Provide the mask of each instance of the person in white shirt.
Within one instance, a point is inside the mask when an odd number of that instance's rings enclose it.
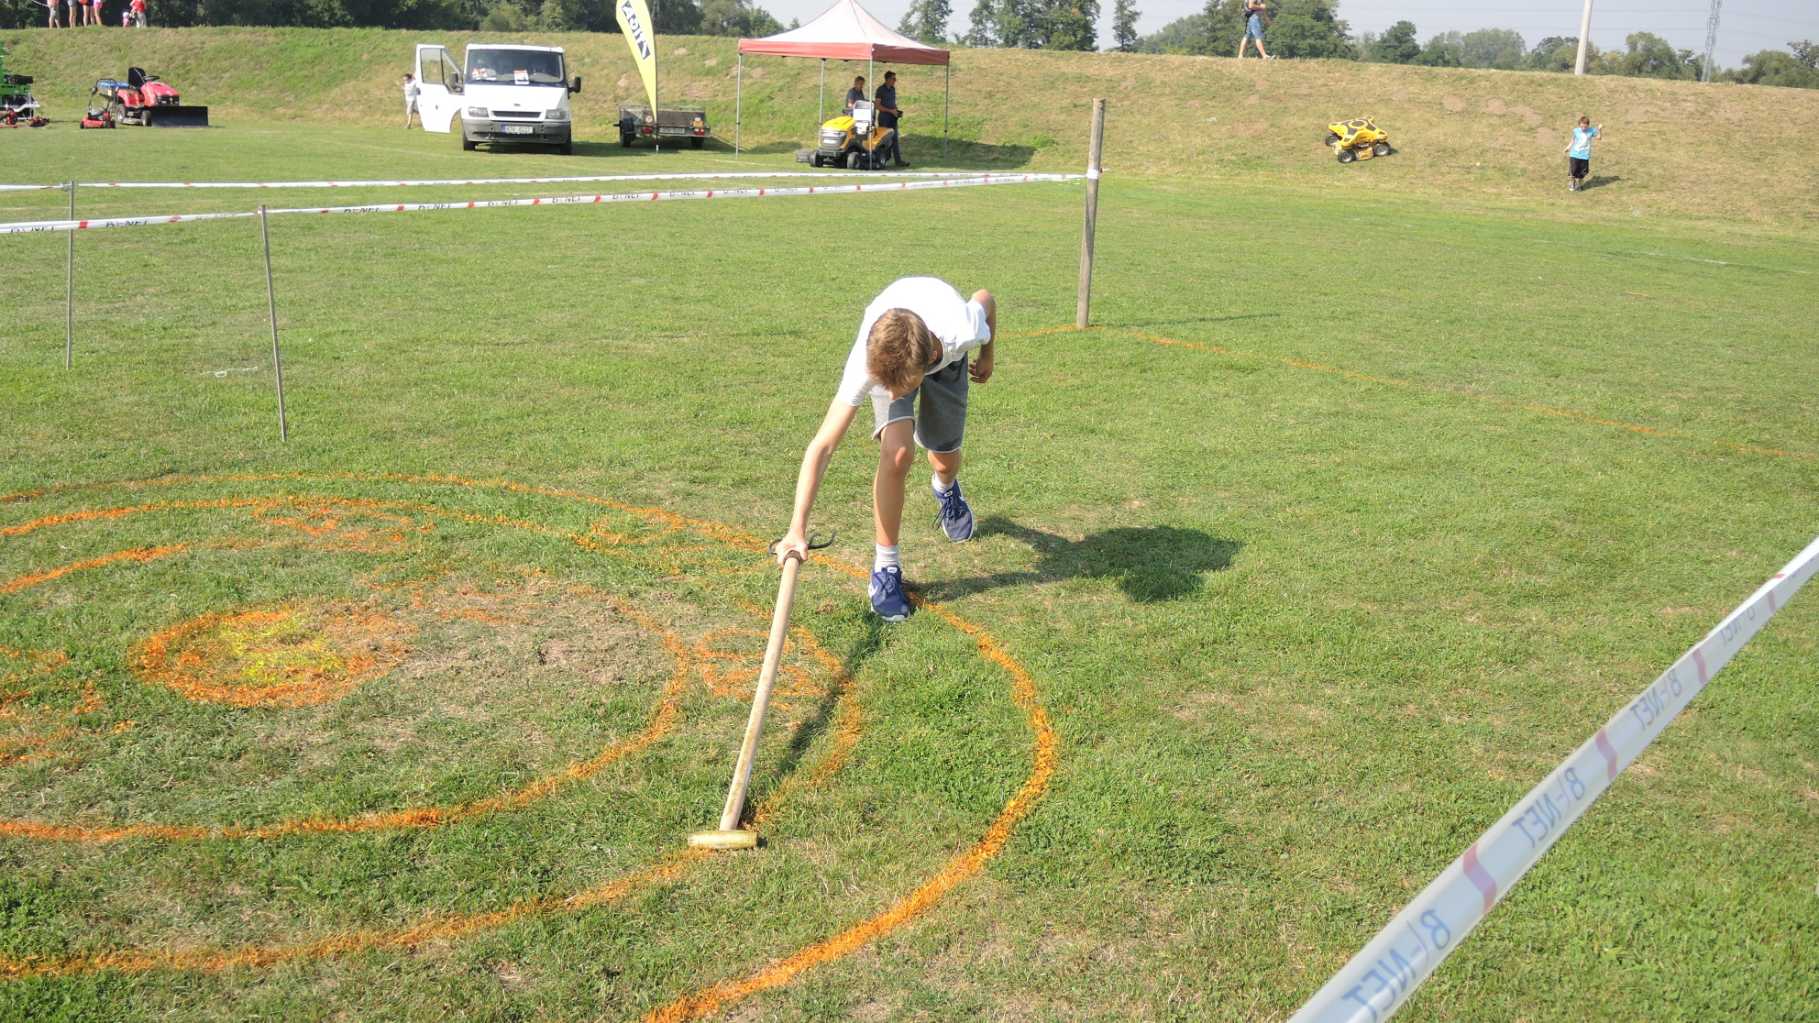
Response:
[[[418,99],[420,92],[420,87],[412,74],[407,73],[403,77],[402,86],[406,115],[405,127],[408,129],[411,125],[413,115],[417,115],[419,123],[421,123],[418,107]]]
[[[951,541],[965,541],[973,535],[974,517],[958,485],[969,382],[983,384],[994,375],[996,307],[992,294],[981,289],[966,300],[949,284],[933,277],[910,277],[893,282],[868,305],[836,394],[802,460],[789,530],[776,546],[779,565],[792,555],[806,558],[809,514],[835,448],[868,398],[875,414],[873,436],[881,445],[873,487],[875,559],[869,591],[873,610],[889,622],[908,618],[910,604],[904,592],[898,545],[908,474],[915,461],[915,446],[925,448],[933,471],[931,486],[938,504],[937,522]]]

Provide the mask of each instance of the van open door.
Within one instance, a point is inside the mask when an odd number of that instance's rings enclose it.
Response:
[[[461,69],[450,57],[446,48],[439,45],[421,44],[416,46],[416,63],[419,86],[419,109],[422,126],[427,132],[450,133],[453,119],[459,112],[463,96]]]

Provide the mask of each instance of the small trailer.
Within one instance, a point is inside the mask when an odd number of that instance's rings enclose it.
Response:
[[[701,148],[709,132],[705,109],[659,109],[653,119],[649,105],[629,104],[618,107],[618,128],[622,146],[629,147],[639,140],[679,142],[686,139],[692,148]]]

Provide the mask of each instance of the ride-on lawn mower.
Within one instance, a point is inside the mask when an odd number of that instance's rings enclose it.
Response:
[[[1389,155],[1394,152],[1387,132],[1379,129],[1368,116],[1329,124],[1324,142],[1333,148],[1340,163],[1344,164]]]
[[[811,161],[814,166],[850,167],[854,169],[880,169],[885,166],[890,140],[894,137],[895,129],[876,126],[874,104],[862,101],[855,104],[852,114],[835,117],[823,123],[819,133],[817,148],[812,152]]]
[[[91,91],[91,96],[99,97],[103,104],[102,109],[117,123],[161,127],[208,127],[208,107],[183,105],[178,92],[155,76],[147,75],[142,68],[130,67],[126,81],[100,79]]]
[[[4,63],[4,48],[0,45],[0,125],[8,127],[26,126],[41,127],[48,123],[40,114],[40,104],[31,94],[29,86],[34,82],[31,76],[6,73]]]

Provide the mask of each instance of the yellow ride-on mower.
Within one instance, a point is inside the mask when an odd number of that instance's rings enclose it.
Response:
[[[1339,163],[1346,164],[1379,156],[1389,155],[1394,152],[1387,132],[1379,129],[1368,116],[1329,124],[1324,142],[1334,149]]]
[[[858,169],[879,169],[885,166],[890,141],[896,130],[877,126],[873,103],[862,101],[855,104],[851,115],[842,115],[825,121],[819,131],[817,148],[811,152],[810,162],[816,167],[829,166]]]

